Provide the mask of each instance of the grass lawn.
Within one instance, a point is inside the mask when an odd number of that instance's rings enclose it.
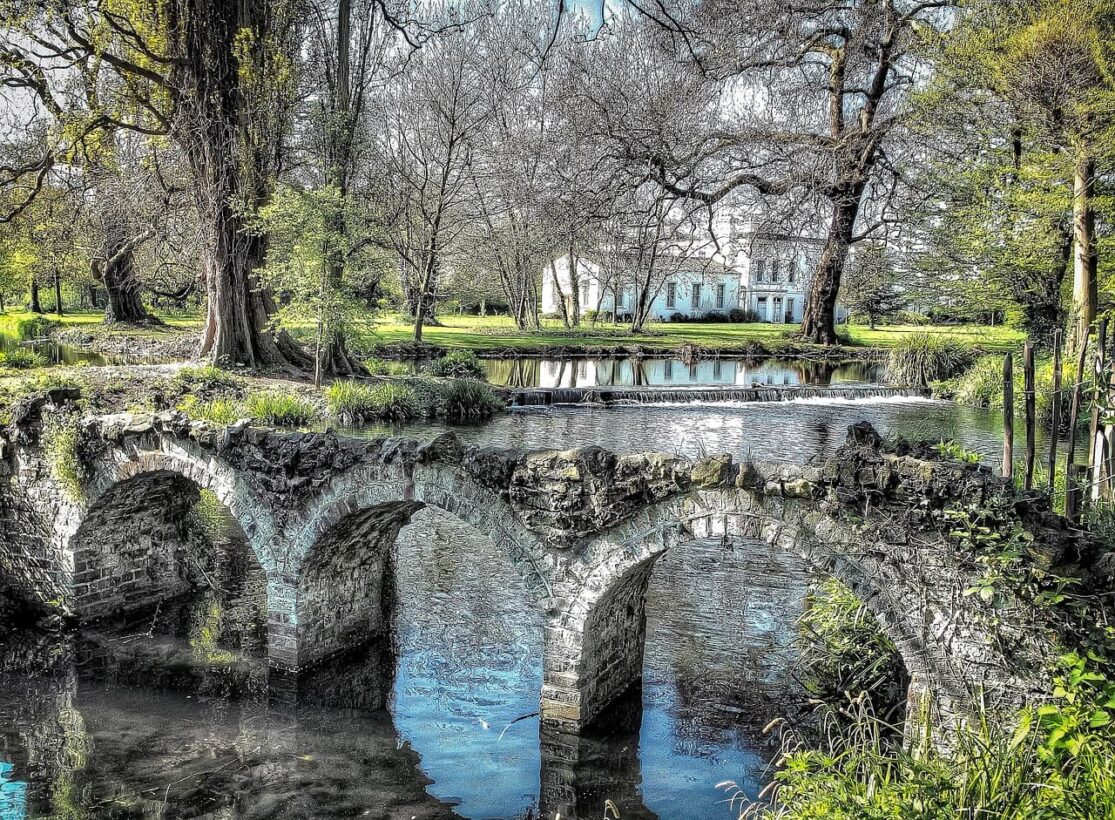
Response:
[[[546,320],[543,330],[531,333],[518,332],[509,316],[450,316],[442,318],[442,325],[424,328],[424,341],[444,348],[464,348],[479,351],[515,350],[525,353],[554,346],[602,348],[628,346],[668,350],[690,342],[710,349],[731,349],[758,343],[771,347],[803,347],[802,343],[793,338],[797,325],[712,323],[657,323],[649,325],[645,334],[631,335],[625,326],[602,324],[569,331],[558,320]],[[961,326],[880,326],[874,330],[861,326],[846,326],[838,330],[850,346],[886,348],[915,332],[946,336],[993,352],[1014,349],[1024,341],[1023,333],[1003,327],[965,325]],[[141,328],[105,326],[102,311],[72,311],[60,317],[45,313],[45,318],[58,322],[65,328],[82,328],[94,333],[157,337],[168,331],[200,328],[203,316],[199,313],[160,314],[164,327]],[[395,315],[374,324],[374,333],[369,340],[374,344],[411,342],[413,333],[412,326]],[[31,318],[36,314],[21,310],[0,313],[0,334],[14,334],[19,321]],[[311,329],[307,326],[290,328],[296,336],[307,337]]]
[[[61,324],[65,329],[80,328],[87,329],[91,332],[113,332],[114,326],[104,325],[104,310],[93,311],[83,310],[81,311],[68,311],[60,317],[53,313],[40,314],[44,319]],[[198,314],[176,314],[158,314],[166,327],[161,328],[157,326],[148,328],[129,326],[125,326],[127,335],[154,335],[169,329],[201,328],[202,316]],[[15,334],[18,322],[40,316],[25,310],[9,310],[0,314],[0,334]]]
[[[553,345],[600,347],[630,345],[667,349],[677,347],[687,342],[710,348],[730,348],[755,342],[777,345],[792,342],[797,325],[711,323],[658,323],[650,325],[646,334],[633,337],[624,326],[599,325],[595,328],[588,326],[576,331],[566,330],[557,320],[547,321],[543,330],[532,333],[519,333],[509,317],[448,316],[442,319],[442,327],[424,327],[424,341],[444,347],[483,350],[515,349],[523,351]],[[966,326],[882,326],[872,330],[866,327],[852,326],[839,329],[842,335],[846,333],[849,345],[887,348],[916,332],[947,336],[992,351],[1010,350],[1024,341],[1024,334],[1004,327]],[[375,326],[379,343],[406,342],[412,339],[412,326],[396,319]]]

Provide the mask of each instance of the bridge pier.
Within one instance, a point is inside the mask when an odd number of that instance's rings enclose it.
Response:
[[[543,683],[541,701],[541,718],[545,725],[577,733],[589,726],[613,703],[634,690],[641,691],[646,628],[645,594],[654,562],[648,561],[633,568],[597,595],[590,589],[580,589],[578,597],[557,604],[558,614],[549,616],[545,630]]]

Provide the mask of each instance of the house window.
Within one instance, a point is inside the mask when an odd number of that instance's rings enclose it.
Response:
[[[786,322],[790,323],[794,322],[794,314],[795,302],[794,298],[786,298]]]
[[[794,284],[796,281],[796,265],[792,261],[787,270],[787,280],[790,284]]]
[[[721,283],[717,286],[716,301],[716,307],[719,309],[723,309],[725,305],[726,284]]]
[[[616,304],[617,308],[624,308],[626,305],[626,291],[621,289],[617,291]]]
[[[700,300],[702,287],[699,283],[692,286],[692,295],[691,305],[693,310],[698,310],[700,305]]]
[[[768,321],[767,304],[767,297],[763,296],[761,297],[757,297],[756,306],[757,304],[757,312],[759,320],[764,322]]]
[[[581,304],[585,306],[589,305],[589,282],[586,278],[579,281],[579,287],[581,299]]]
[[[778,260],[771,261],[771,277],[770,281],[773,283],[777,283],[779,280],[779,264]]]
[[[756,261],[755,278],[756,282],[763,283],[765,278],[765,261]]]
[[[672,282],[667,283],[666,304],[667,309],[676,309],[676,284]]]

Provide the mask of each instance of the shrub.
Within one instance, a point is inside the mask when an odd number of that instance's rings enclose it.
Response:
[[[484,380],[486,375],[485,368],[473,351],[460,350],[448,353],[434,360],[428,367],[428,371],[432,376],[460,379],[473,379]]]
[[[4,353],[0,351],[0,365],[6,366],[13,369],[29,369],[46,366],[48,363],[45,357],[30,349],[19,347]]]
[[[973,350],[952,339],[926,333],[917,333],[903,339],[890,351],[888,359],[888,379],[893,383],[927,386],[931,383],[955,377],[972,364],[975,355]]]
[[[498,394],[488,385],[469,380],[457,380],[446,387],[443,397],[444,410],[446,418],[452,421],[476,421],[486,419],[499,412],[503,411],[505,404]]]
[[[275,390],[252,393],[246,398],[245,407],[248,416],[257,422],[270,425],[295,427],[308,425],[317,417],[317,410],[313,403],[293,393],[283,392]]]
[[[200,400],[196,395],[188,395],[177,405],[177,409],[189,416],[191,419],[207,421],[222,425],[232,424],[242,417],[241,411],[233,401],[226,399],[215,399],[211,401]]]
[[[728,314],[721,312],[711,311],[700,317],[700,321],[708,323],[726,323],[730,321]]]
[[[690,316],[683,312],[677,312],[665,318],[665,321],[672,323],[686,323],[690,321]]]
[[[40,315],[28,318],[19,320],[16,324],[15,328],[17,337],[21,340],[29,340],[42,338],[46,336],[58,323]]]
[[[972,407],[1002,409],[1003,400],[1003,357],[991,355],[980,357],[968,370],[958,377],[939,384],[936,388],[939,395],[955,400],[959,404]],[[1047,430],[1052,425],[1053,361],[1048,358],[1037,363],[1035,369],[1035,407],[1037,422]],[[1065,362],[1062,373],[1062,429],[1067,429],[1069,407],[1071,400],[1071,389],[1075,379],[1075,365]],[[1016,416],[1021,417],[1024,412],[1025,399],[1024,384],[1024,374],[1021,362],[1016,360],[1013,371],[1015,408]]]
[[[759,322],[759,315],[753,310],[739,307],[730,309],[728,315],[729,321],[735,323],[755,323]]]
[[[373,419],[383,419],[399,421],[410,419],[418,415],[417,404],[413,389],[406,385],[388,383],[370,384],[353,381],[337,381],[330,385],[325,394],[329,413],[343,423],[352,425]]]

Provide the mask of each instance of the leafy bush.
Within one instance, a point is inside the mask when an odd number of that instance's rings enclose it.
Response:
[[[904,338],[890,351],[888,359],[888,379],[894,383],[927,386],[931,383],[955,377],[972,364],[975,355],[972,349],[954,340],[927,333],[917,333]]]
[[[946,381],[936,387],[937,392],[944,397],[952,399],[964,406],[1001,409],[1003,402],[1003,357],[994,355],[979,357],[973,366],[957,378]],[[1050,357],[1037,362],[1035,369],[1035,407],[1037,422],[1047,430],[1052,423],[1053,363]],[[1071,400],[1071,388],[1075,379],[1075,364],[1064,362],[1062,374],[1062,430],[1067,429],[1069,407]],[[1015,409],[1016,416],[1021,418],[1024,412],[1025,398],[1023,369],[1020,361],[1016,361],[1013,369]]]
[[[177,405],[177,409],[189,416],[191,419],[207,421],[222,425],[228,425],[232,424],[242,417],[241,409],[232,401],[228,399],[215,399],[207,402],[194,395],[188,395]]]
[[[21,340],[29,340],[42,338],[48,335],[51,330],[59,324],[42,316],[35,316],[28,318],[19,320],[16,324],[15,328],[17,337]]]
[[[296,394],[274,390],[251,393],[245,401],[245,411],[250,418],[259,423],[278,426],[307,426],[317,417],[317,410],[313,403]]]
[[[981,463],[982,458],[979,453],[968,450],[954,441],[942,441],[931,448],[945,459],[974,465]]]
[[[854,723],[825,732],[823,749],[802,751],[793,737],[786,737],[773,788],[765,791],[765,803],[749,803],[732,784],[726,784],[732,799],[743,804],[740,816],[794,820],[886,818],[1034,818],[1081,820],[1111,817],[1115,799],[1115,687],[1093,658],[1071,653],[1062,658],[1050,702],[1022,712],[1009,731],[1000,730],[990,715],[960,728],[947,751],[928,741],[902,746],[889,742],[891,727],[874,718],[867,709],[858,709]]]
[[[730,309],[728,315],[729,321],[735,323],[756,323],[760,321],[758,314],[753,310],[739,307]]]
[[[473,379],[484,380],[486,376],[485,368],[473,351],[461,350],[448,353],[434,360],[428,367],[428,371],[432,376],[460,379]]]
[[[48,362],[43,356],[30,349],[19,347],[6,352],[0,352],[0,366],[5,366],[14,369],[29,369],[46,366]]]
[[[356,424],[373,419],[383,419],[399,421],[410,419],[418,415],[417,402],[413,389],[406,385],[388,383],[370,384],[353,381],[336,381],[328,388],[325,395],[329,414],[345,424]]]
[[[443,397],[444,410],[446,418],[452,421],[476,421],[486,419],[504,410],[505,403],[490,386],[469,380],[457,380],[446,387]]]

